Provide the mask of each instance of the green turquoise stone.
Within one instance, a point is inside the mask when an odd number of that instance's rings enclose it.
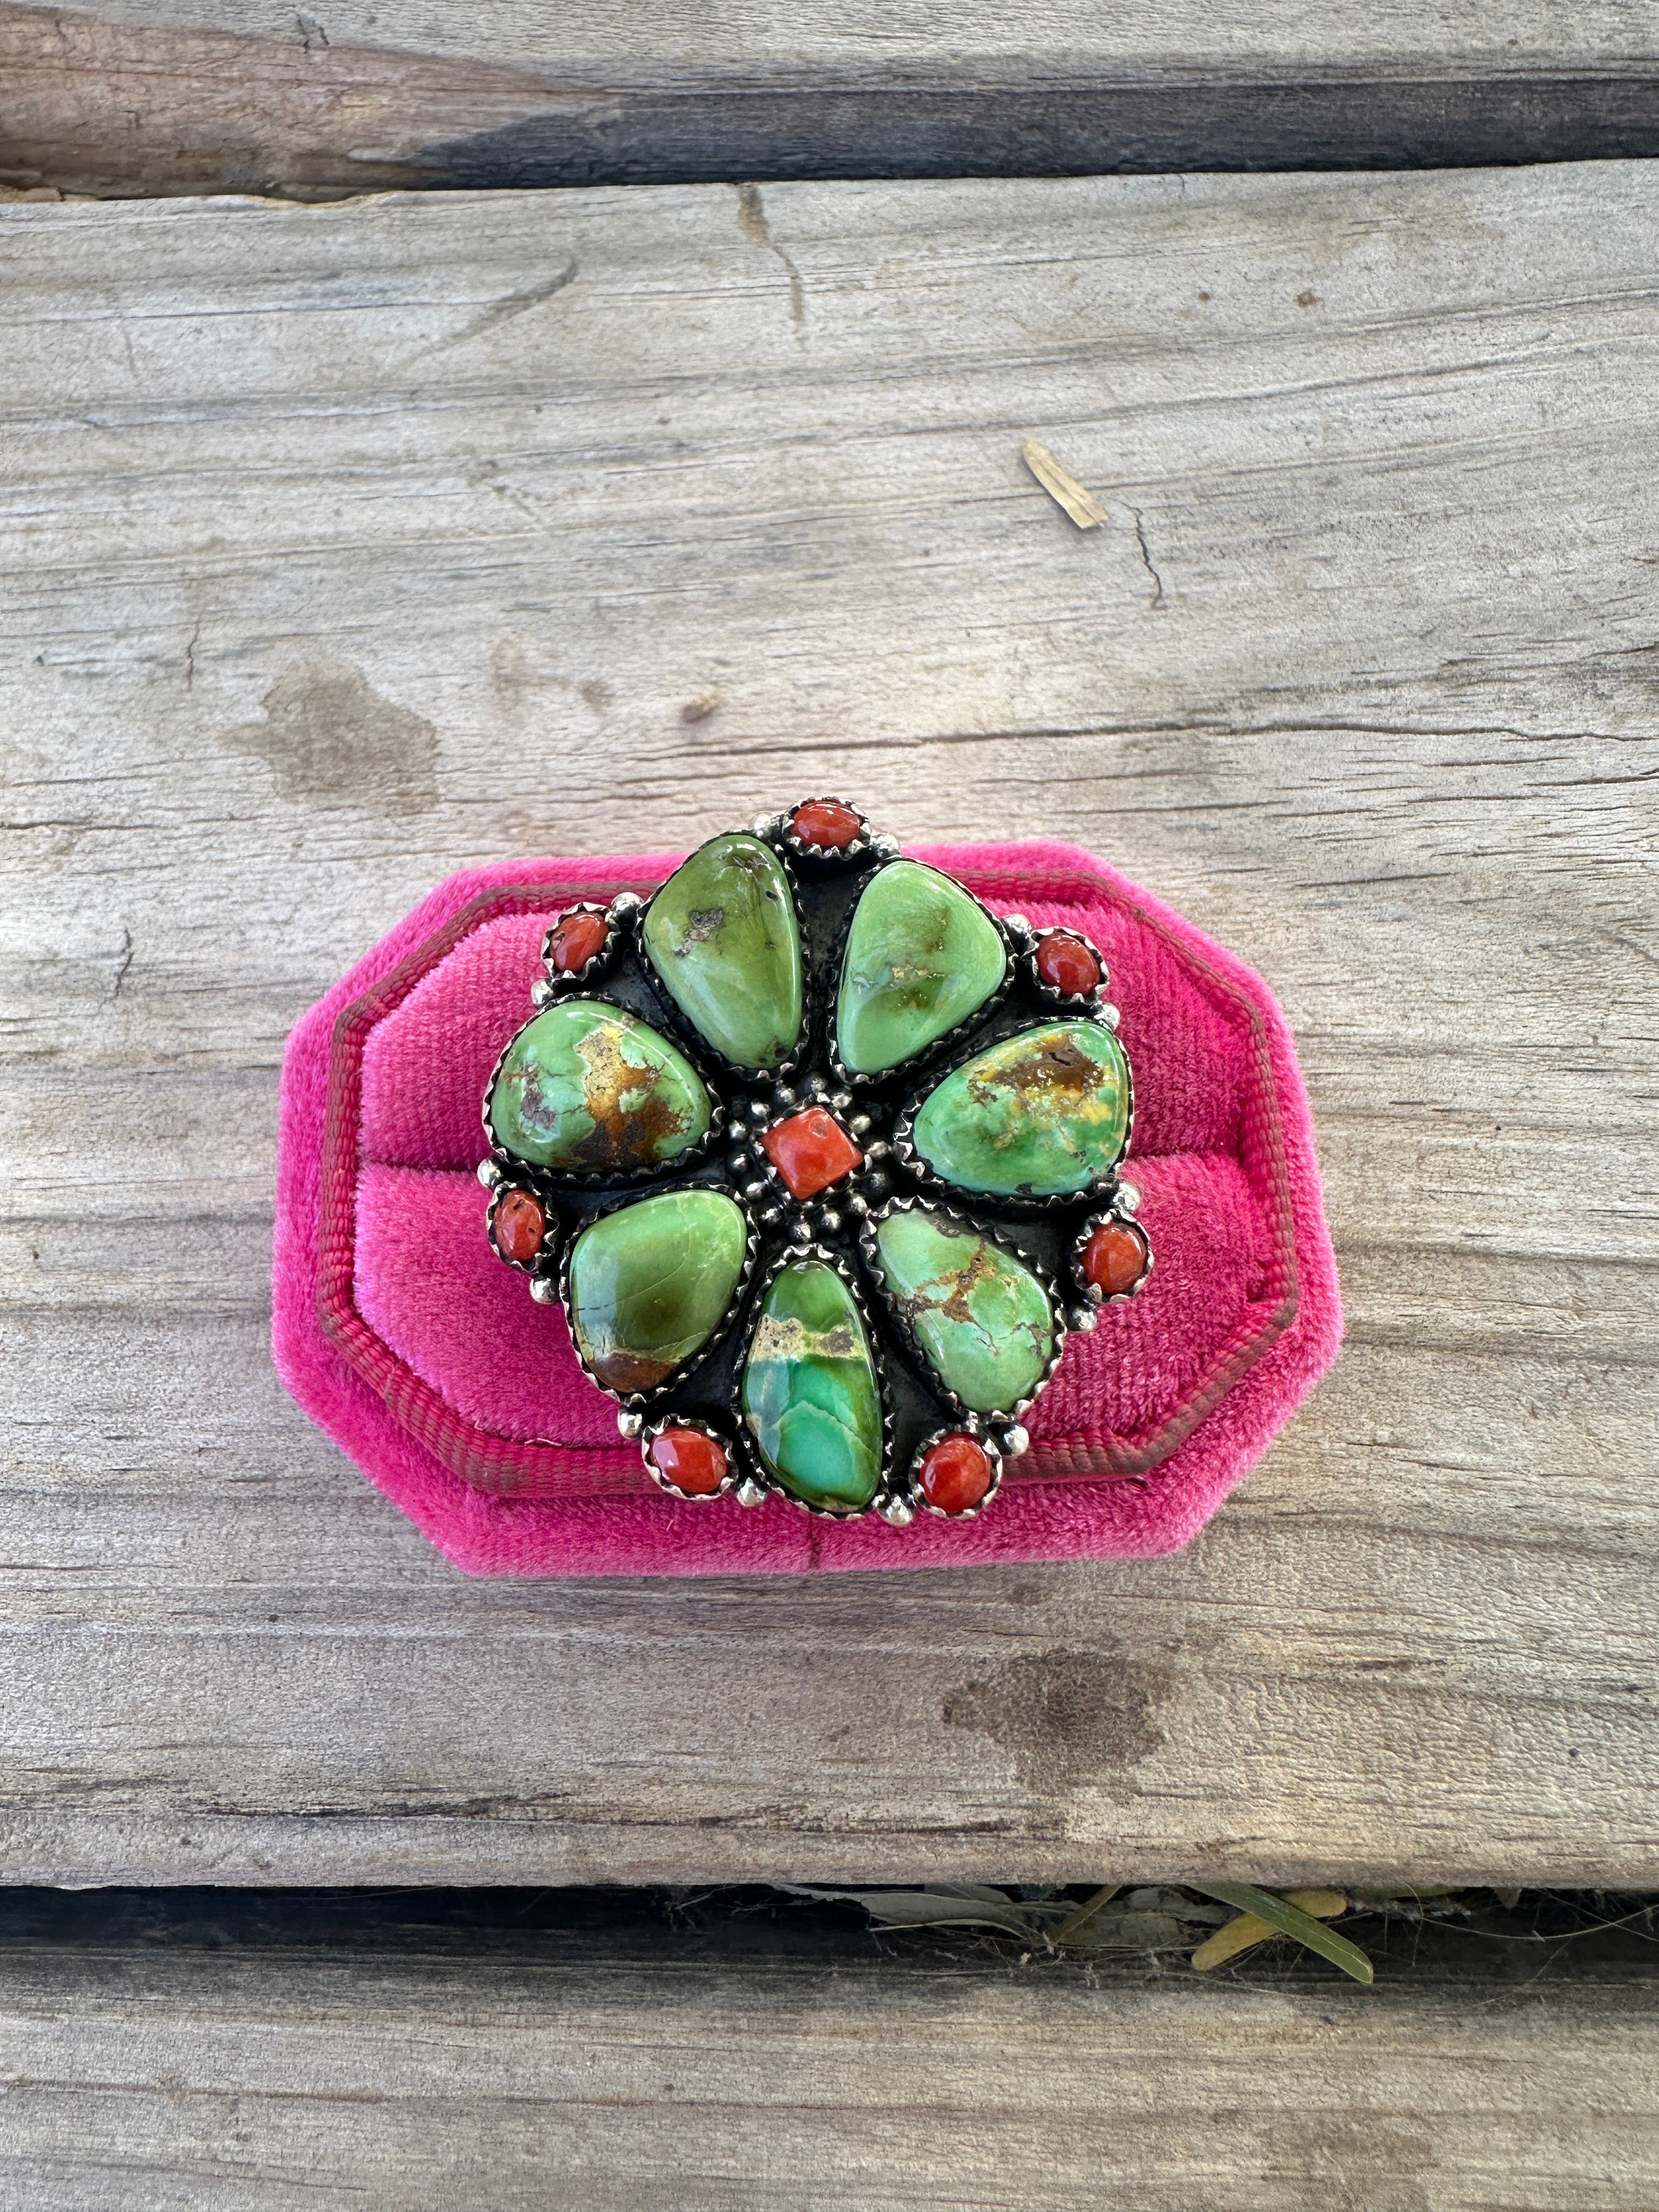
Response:
[[[606,1388],[620,1395],[653,1391],[700,1349],[720,1326],[739,1285],[749,1234],[744,1215],[735,1201],[716,1190],[694,1188],[647,1197],[592,1222],[574,1240],[568,1261],[568,1291],[572,1331],[589,1369]]]
[[[1048,1295],[1038,1278],[1019,1260],[968,1224],[921,1209],[892,1212],[878,1226],[876,1241],[887,1291],[939,1377],[971,1412],[1010,1413],[1034,1392],[1045,1373],[1055,1344],[1055,1322]]]
[[[792,1495],[804,1503],[836,1511],[858,1511],[869,1505],[879,1484],[883,1452],[882,1413],[875,1365],[861,1317],[842,1277],[820,1261],[786,1262],[767,1291],[740,1386],[744,1416],[767,1468]]]
[[[790,1057],[799,1042],[804,1019],[803,964],[799,933],[790,884],[775,853],[746,832],[716,836],[691,855],[653,897],[643,926],[644,949],[655,972],[687,1020],[726,1060],[743,1067],[768,1070]]]
[[[662,1164],[678,1158],[704,1137],[713,1109],[708,1090],[686,1058],[659,1032],[624,1010],[589,1000],[570,1000],[538,1013],[513,1038],[490,1091],[486,1118],[493,1140],[520,1160],[578,1173],[609,1173]]]
[[[1043,1197],[1084,1193],[1108,1177],[1121,1156],[1127,1133],[1130,1092],[1127,1060],[1113,1032],[1091,1020],[1067,1020],[1026,1030],[987,1048],[933,1088],[915,1115],[911,1136],[916,1152],[937,1175],[964,1190],[997,1197]]]
[[[963,888],[937,870],[916,861],[899,859],[873,875],[858,902],[846,944],[836,1008],[836,1048],[842,1065],[852,1073],[871,1074],[901,1064],[956,1028],[1001,985],[1006,964],[1002,935],[979,905]]]

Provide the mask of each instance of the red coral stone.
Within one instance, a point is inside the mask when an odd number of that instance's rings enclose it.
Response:
[[[1064,931],[1051,931],[1040,937],[1036,951],[1036,971],[1043,983],[1066,996],[1083,997],[1097,987],[1103,979],[1103,966],[1088,945],[1076,936]]]
[[[861,834],[862,823],[859,814],[843,804],[829,799],[807,801],[796,808],[791,818],[791,830],[799,842],[829,850],[843,850],[854,844]]]
[[[793,1199],[803,1201],[836,1183],[862,1163],[864,1155],[834,1115],[821,1107],[810,1107],[770,1126],[762,1133],[761,1144]]]
[[[577,974],[604,949],[610,933],[610,924],[603,915],[576,911],[563,916],[549,933],[544,956],[549,964],[562,974]]]
[[[942,1437],[925,1452],[918,1473],[918,1487],[928,1503],[941,1512],[952,1515],[963,1513],[980,1504],[990,1489],[995,1469],[990,1455],[972,1436],[960,1432]]]
[[[500,1195],[494,1215],[494,1236],[498,1250],[506,1259],[526,1265],[534,1261],[542,1249],[546,1231],[546,1213],[539,1200],[528,1191],[511,1188]]]
[[[1093,1230],[1081,1255],[1083,1278],[1105,1297],[1119,1296],[1131,1290],[1143,1276],[1149,1263],[1150,1247],[1143,1231],[1132,1224],[1110,1221]]]
[[[648,1446],[647,1455],[651,1466],[678,1489],[695,1496],[712,1496],[719,1491],[729,1470],[727,1455],[721,1445],[704,1431],[689,1426],[672,1426],[664,1428]]]

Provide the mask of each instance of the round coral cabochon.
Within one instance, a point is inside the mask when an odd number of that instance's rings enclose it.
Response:
[[[1100,1308],[1096,1329],[1069,1339],[1056,1376],[1030,1415],[1030,1450],[1008,1465],[994,1511],[961,1522],[923,1513],[910,1528],[812,1519],[778,1498],[753,1510],[721,1497],[690,1510],[652,1484],[606,1397],[582,1375],[560,1308],[532,1301],[522,1273],[500,1264],[487,1234],[480,1101],[498,1054],[525,1020],[550,921],[573,903],[654,889],[681,855],[514,862],[451,877],[296,1025],[283,1067],[272,1336],[278,1370],[297,1402],[456,1564],[470,1572],[532,1575],[787,1572],[1163,1553],[1190,1539],[1334,1359],[1342,1327],[1334,1264],[1321,1205],[1310,1123],[1288,1027],[1261,979],[1192,926],[1077,848],[1047,842],[916,850],[998,911],[1088,938],[1104,956],[1134,1077],[1136,1118],[1127,1164],[1158,1264],[1138,1297]]]

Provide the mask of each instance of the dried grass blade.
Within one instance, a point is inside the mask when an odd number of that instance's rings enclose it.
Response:
[[[1279,1932],[1254,1912],[1244,1912],[1223,1926],[1191,1954],[1190,1964],[1198,1972],[1209,1972]],[[1320,1921],[1334,1917],[1347,1910],[1348,1901],[1342,1893],[1320,1888],[1286,1893],[1286,1901]]]
[[[1188,1882],[1186,1886],[1263,1921],[1272,1929],[1291,1936],[1364,1985],[1370,1985],[1375,1978],[1370,1961],[1358,1948],[1326,1927],[1287,1897],[1277,1896],[1247,1884]]]
[[[1073,1911],[1052,1931],[1051,1939],[1057,1947],[1061,1947],[1076,1938],[1106,1904],[1120,1893],[1122,1884],[1114,1884],[1101,1888]]]
[[[1071,475],[1047,448],[1033,439],[1024,441],[1021,456],[1033,476],[1079,529],[1091,529],[1107,522],[1108,514],[1085,486]]]
[[[945,1890],[895,1891],[829,1888],[790,1885],[788,1894],[820,1899],[843,1900],[861,1905],[880,1925],[890,1927],[982,1926],[994,1928],[1029,1942],[1042,1941],[1040,1921],[995,1892],[980,1899]]]

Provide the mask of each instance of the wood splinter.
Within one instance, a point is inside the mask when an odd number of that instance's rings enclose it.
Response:
[[[1107,513],[1092,495],[1058,462],[1050,452],[1036,440],[1026,440],[1022,446],[1022,457],[1033,476],[1079,529],[1087,529],[1103,525],[1108,519]]]

